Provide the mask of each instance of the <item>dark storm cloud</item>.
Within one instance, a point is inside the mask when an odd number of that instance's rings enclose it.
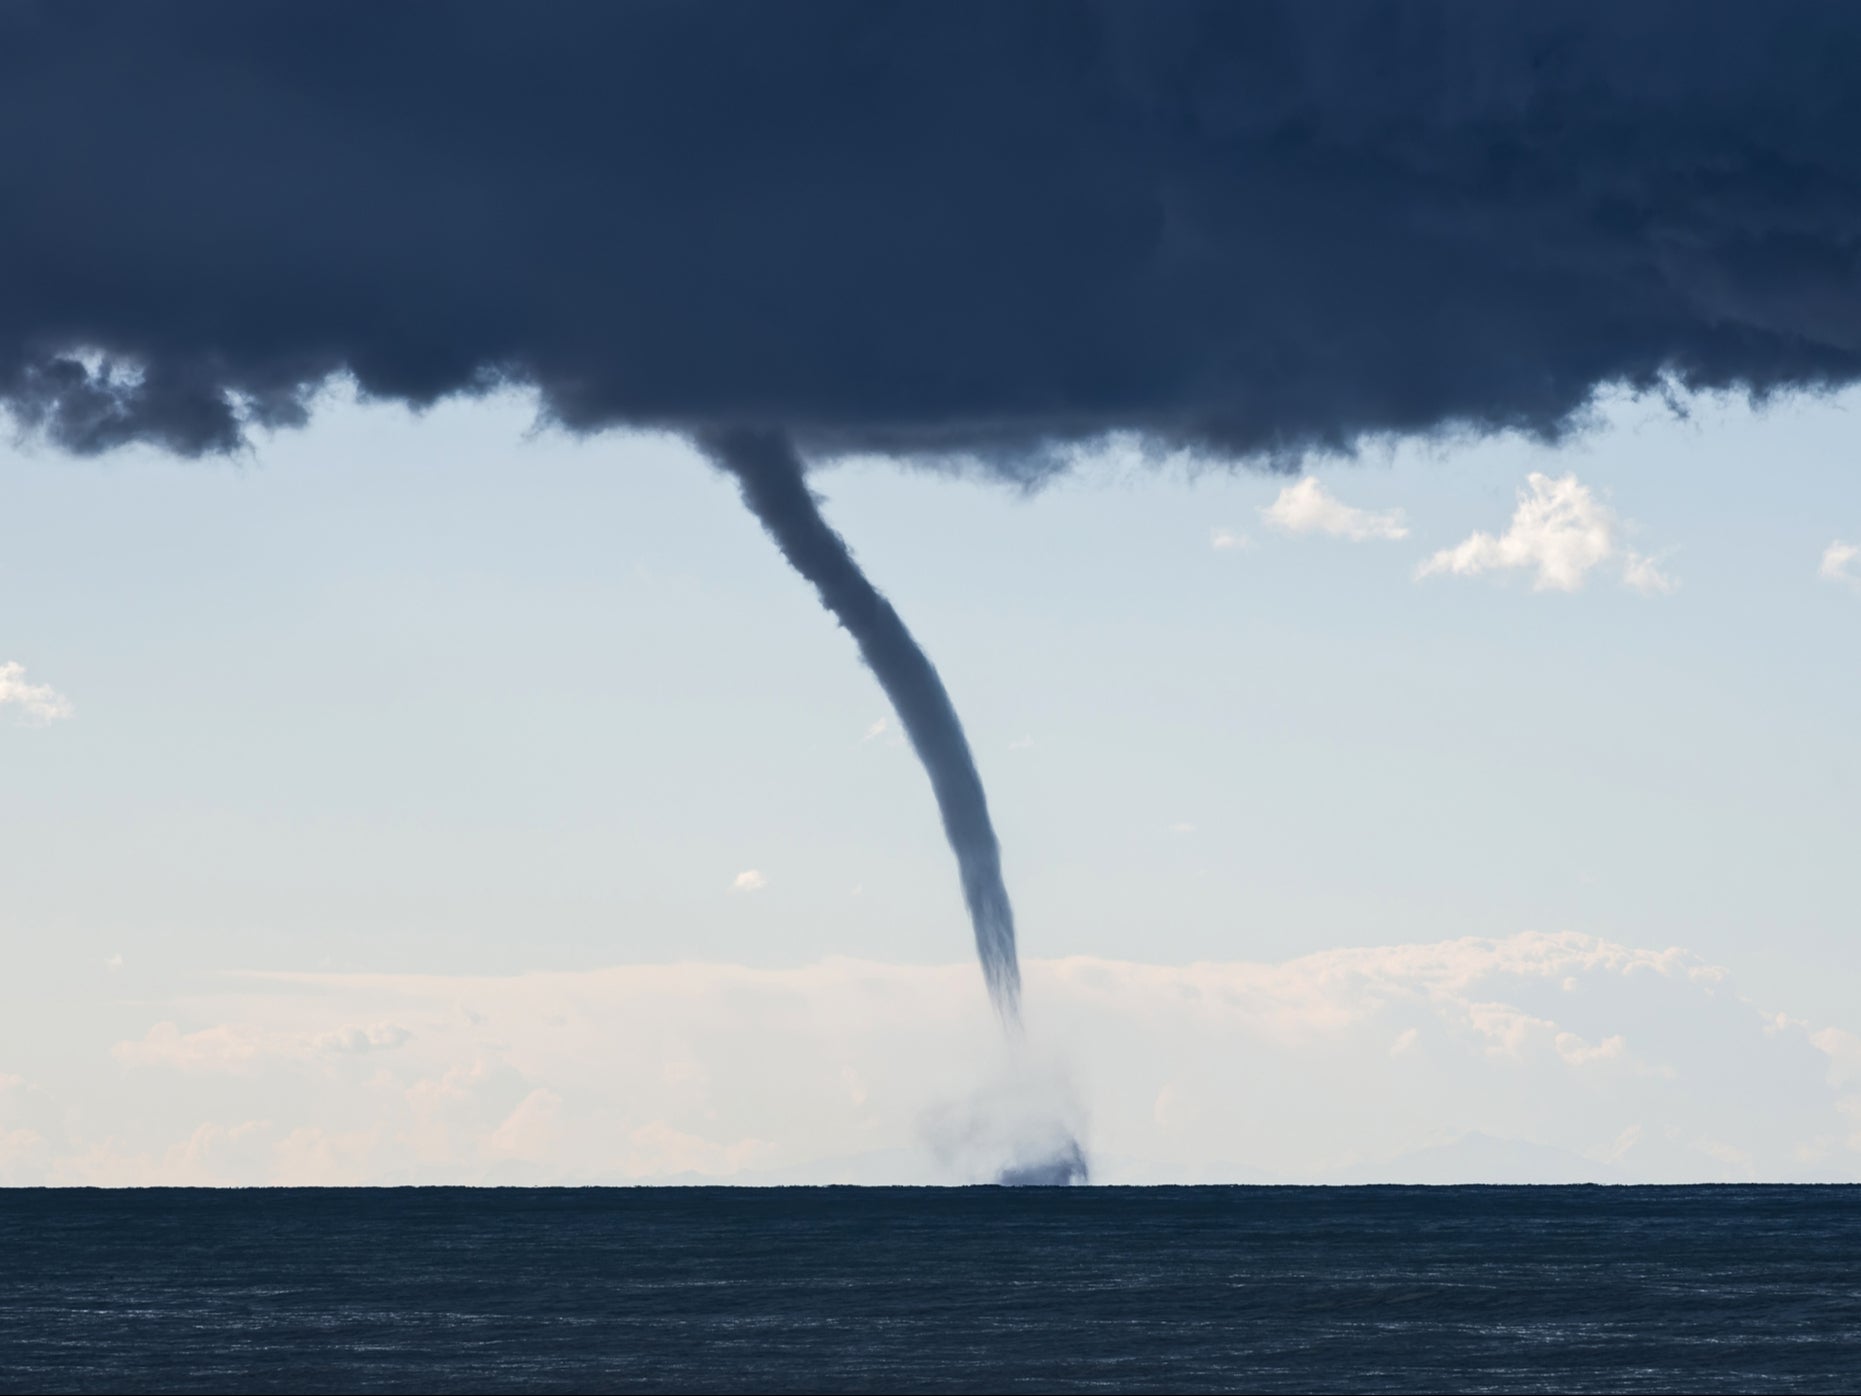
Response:
[[[1604,382],[1771,390],[1861,377],[1861,7],[1845,4],[1129,4],[305,4],[0,4],[0,392],[25,424],[73,451],[143,439],[185,453],[235,448],[250,424],[294,425],[316,383],[346,371],[369,393],[420,403],[513,380],[537,385],[548,411],[571,427],[774,428],[808,451],[978,449],[1008,473],[1041,470],[1041,447],[1121,428],[1232,454],[1283,459],[1373,433],[1442,427],[1556,429]]]

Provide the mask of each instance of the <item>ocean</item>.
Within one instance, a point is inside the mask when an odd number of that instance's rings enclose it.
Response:
[[[1861,1388],[1861,1187],[735,1188],[188,1190],[0,1190],[0,1391],[1854,1391]]]

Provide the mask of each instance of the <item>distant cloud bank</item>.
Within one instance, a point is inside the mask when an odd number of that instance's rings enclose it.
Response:
[[[1101,1181],[1455,1181],[1838,1179],[1861,1175],[1861,1038],[1845,1025],[1812,1024],[1741,997],[1727,973],[1680,950],[1636,948],[1580,934],[1531,934],[1320,952],[1279,963],[1149,964],[1081,957],[1028,964],[1029,1053],[1005,1058],[972,966],[915,967],[836,959],[790,970],[687,964],[499,976],[315,975],[234,976],[223,992],[165,1003],[121,1005],[117,1042],[80,1040],[87,1016],[33,1061],[0,1062],[0,1180],[20,1184],[777,1181],[952,1182],[988,1174],[987,1150],[948,1148],[949,1120],[1047,1112],[1078,1121]],[[98,1073],[88,1063],[109,1050],[118,1070]],[[154,1091],[167,1103],[157,1115],[136,1106]],[[50,1063],[87,1063],[62,1080]]]

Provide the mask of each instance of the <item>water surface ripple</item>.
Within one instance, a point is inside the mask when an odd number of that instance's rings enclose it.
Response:
[[[1208,1188],[1132,1189],[660,1189],[0,1190],[0,1390],[11,1391],[1525,1391],[1852,1391],[1861,1388],[1861,1187],[1491,1188]]]

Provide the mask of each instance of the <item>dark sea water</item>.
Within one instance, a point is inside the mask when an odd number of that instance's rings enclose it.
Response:
[[[9,1391],[639,1391],[643,1390],[1258,1391],[1861,1390],[1861,1188],[1241,1188],[0,1191],[0,1388]]]

